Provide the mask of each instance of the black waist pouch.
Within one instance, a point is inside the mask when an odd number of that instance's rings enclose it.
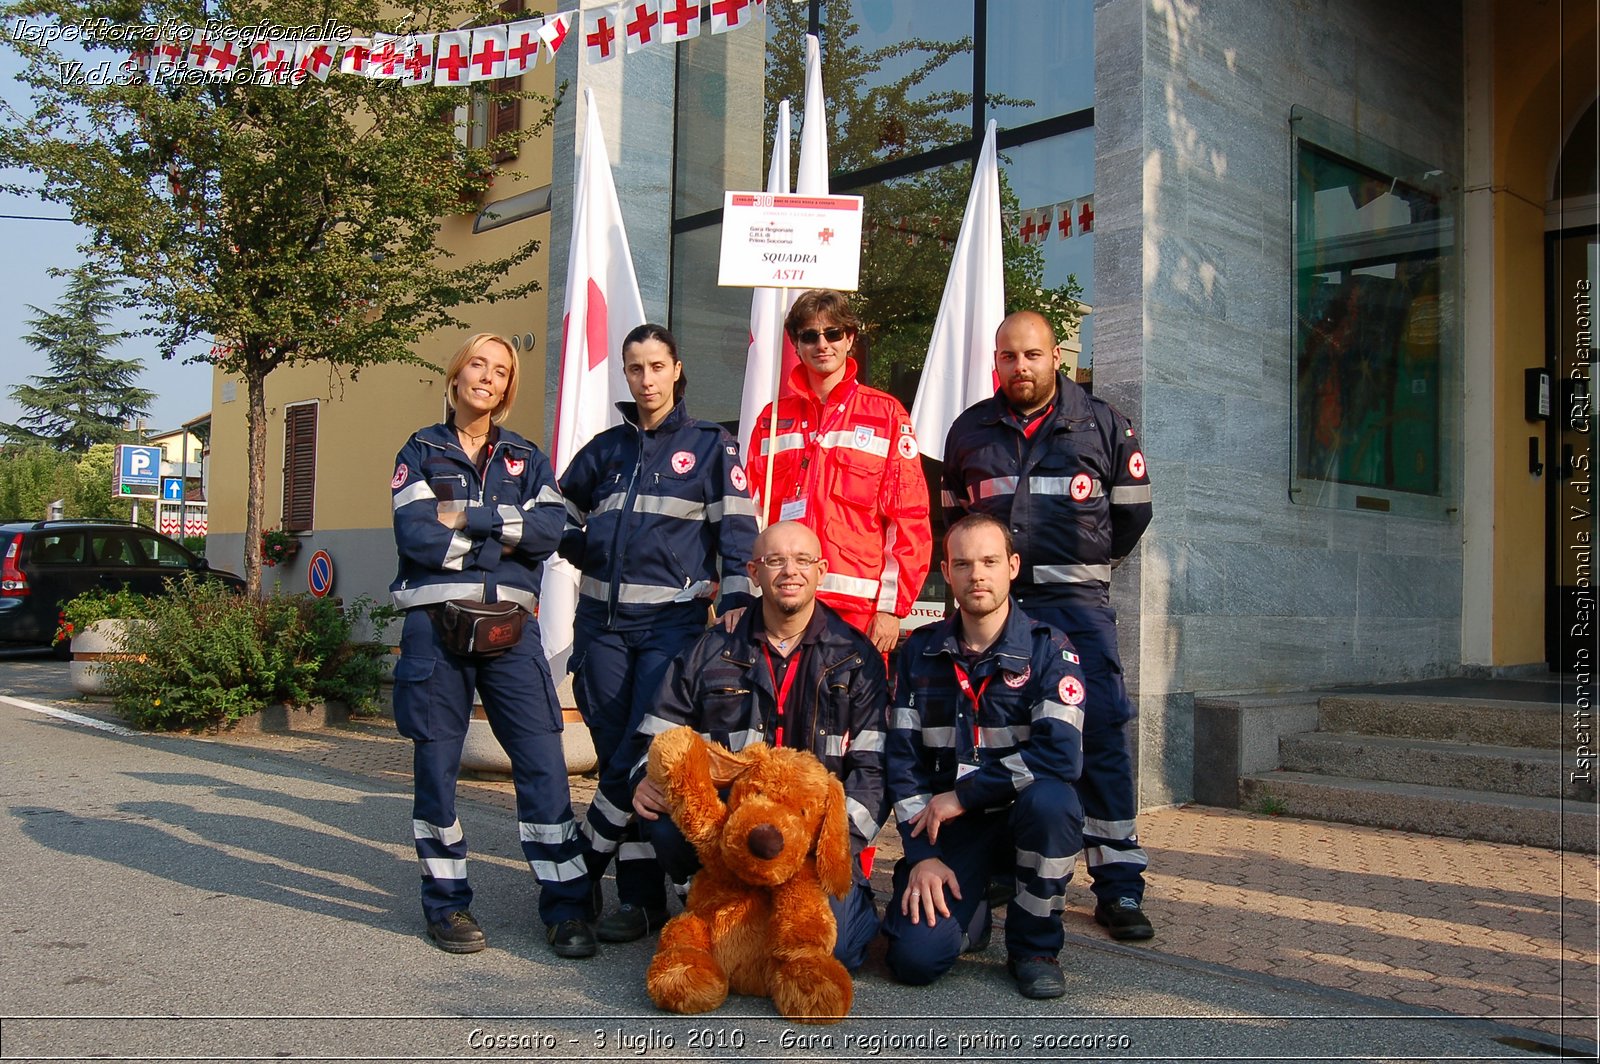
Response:
[[[430,609],[429,613],[444,647],[454,655],[484,659],[499,656],[514,647],[520,640],[528,612],[518,604],[511,602],[485,603],[468,600],[451,600]]]

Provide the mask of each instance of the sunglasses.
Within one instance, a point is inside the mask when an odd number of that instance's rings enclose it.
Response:
[[[798,342],[809,345],[814,345],[823,337],[830,343],[837,343],[849,334],[851,330],[841,327],[829,327],[822,330],[812,329],[802,330],[795,335]]]

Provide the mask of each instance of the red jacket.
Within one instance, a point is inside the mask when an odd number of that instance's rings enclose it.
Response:
[[[817,597],[832,607],[846,611],[872,610],[907,617],[928,573],[931,555],[929,496],[909,415],[895,397],[857,382],[857,363],[849,358],[845,376],[830,394],[826,411],[809,386],[803,364],[792,371],[789,382],[795,394],[779,399],[773,477],[778,490],[765,493],[768,448],[772,434],[771,405],[763,409],[746,453],[752,456],[746,468],[751,496],[761,495],[769,522],[797,518],[818,534],[828,566]]]

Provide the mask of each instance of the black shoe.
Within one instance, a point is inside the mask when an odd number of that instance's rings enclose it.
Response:
[[[1148,940],[1155,934],[1152,924],[1142,911],[1139,901],[1130,897],[1120,897],[1109,903],[1102,901],[1097,904],[1094,915],[1095,922],[1106,928],[1113,939],[1125,941]]]
[[[586,958],[595,955],[597,948],[594,932],[587,923],[576,919],[568,919],[555,924],[547,925],[546,932],[547,941],[556,955],[565,958]]]
[[[1064,996],[1066,988],[1064,977],[1056,957],[1035,956],[1023,959],[1009,958],[1007,964],[1008,971],[1016,981],[1019,992],[1025,997],[1032,999],[1048,999]]]
[[[480,926],[468,910],[461,910],[446,914],[443,919],[428,924],[428,935],[437,946],[447,952],[461,954],[478,952],[486,948],[486,938]]]
[[[624,902],[618,911],[599,920],[594,927],[599,941],[618,943],[635,941],[661,928],[669,916],[665,909],[651,909]]]
[[[1010,901],[1014,899],[1016,892],[1016,880],[1012,875],[991,877],[986,890],[986,899],[991,910],[997,910],[1008,905]]]

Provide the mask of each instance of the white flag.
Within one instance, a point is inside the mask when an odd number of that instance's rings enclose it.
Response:
[[[460,86],[469,84],[471,59],[471,31],[453,31],[438,34],[434,62],[434,85],[439,86]],[[374,62],[378,59],[375,51]]]
[[[610,61],[619,54],[618,28],[620,4],[591,9],[584,13],[584,41],[587,47],[587,59],[591,65]]]
[[[436,43],[436,36],[430,34],[407,39],[402,47],[403,57],[403,73],[400,84],[413,87],[432,84],[434,76],[434,55]]]
[[[738,442],[746,451],[743,456],[746,465],[756,456],[748,449],[760,412],[772,399],[782,363],[786,337],[781,333],[784,314],[783,289],[756,287],[753,291],[750,326],[750,338],[740,411]],[[779,105],[766,188],[767,193],[786,194],[790,191],[789,166],[790,118],[788,100],[782,100]]]
[[[340,72],[344,74],[365,76],[367,72],[370,54],[370,40],[365,38],[352,38],[344,43],[340,63]]]
[[[539,31],[539,36],[548,49],[550,61],[554,62],[556,54],[566,42],[576,11],[568,11],[547,16],[544,25]]]
[[[536,65],[540,49],[539,32],[543,25],[543,19],[533,19],[515,22],[508,27],[507,42],[508,42],[505,75],[511,77],[521,75]]]
[[[507,29],[506,25],[497,25],[471,30],[472,63],[470,73],[470,81],[497,80],[506,77]]]
[[[661,40],[666,44],[698,37],[701,25],[701,0],[661,0],[661,25],[660,30]]]
[[[333,69],[337,45],[331,41],[321,40],[304,40],[297,43],[293,69],[307,74],[319,81],[326,82]]]
[[[404,56],[403,50],[405,38],[401,36],[381,33],[375,33],[372,39],[372,43],[367,62],[366,71],[368,77],[375,80],[397,80],[402,77]]]
[[[747,17],[747,0],[713,0],[710,6],[711,34],[723,34],[742,25]]]
[[[624,0],[621,10],[627,53],[631,54],[657,43],[660,39],[660,21],[659,0]]]
[[[982,146],[912,412],[912,422],[921,452],[942,461],[945,437],[956,416],[972,404],[995,395],[993,357],[995,334],[1004,317],[1003,237],[996,152],[996,121],[990,120]]]
[[[646,321],[598,112],[590,89],[585,89],[587,119],[574,189],[573,214],[562,338],[561,370],[551,459],[558,479],[578,450],[600,431],[621,421],[615,402],[630,398],[622,370],[619,346],[627,332]],[[573,641],[573,623],[577,601],[578,571],[567,562],[554,558],[547,561],[540,600],[539,621],[545,649],[555,678],[565,675]]]

